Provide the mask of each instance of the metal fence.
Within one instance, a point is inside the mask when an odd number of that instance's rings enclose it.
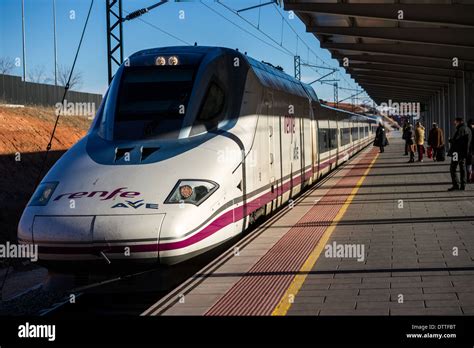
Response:
[[[28,105],[54,106],[58,103],[60,103],[64,92],[64,87],[38,83],[28,82],[23,82],[21,77],[9,75],[0,74],[0,103]],[[68,102],[77,103],[94,103],[98,107],[102,99],[102,95],[73,91],[69,90],[66,98]]]

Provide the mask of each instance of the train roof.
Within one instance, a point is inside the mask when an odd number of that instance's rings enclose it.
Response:
[[[213,51],[238,52],[238,51],[228,48],[223,47],[201,46],[168,46],[166,47],[150,48],[135,52],[131,57],[143,55],[154,54],[174,54],[179,55],[177,54],[195,53],[206,54]]]
[[[373,115],[369,115],[358,113],[351,112],[346,110],[340,109],[330,106],[324,104],[320,104],[322,108],[332,110],[338,112],[338,113],[347,115],[348,117],[360,119],[364,119],[370,121],[372,122],[370,123],[376,123],[378,118],[377,116]]]
[[[305,87],[302,82],[269,64],[268,63],[260,62],[253,58],[246,56],[248,62],[259,79],[261,83],[267,87],[287,92],[306,98],[311,97],[314,101],[320,103],[312,87],[307,85]]]
[[[200,46],[171,46],[169,47],[152,48],[139,51],[133,54],[131,57],[137,57],[142,55],[157,54],[187,54],[191,53],[204,55],[213,51],[220,51],[225,54],[238,54],[243,57],[244,57],[263,85],[272,88],[295,94],[307,98],[308,94],[314,102],[320,102],[316,94],[312,87],[300,81],[268,63],[261,62],[242,53],[233,49],[222,47]]]
[[[321,104],[316,93],[312,87],[289,75],[282,70],[275,67],[268,63],[261,62],[234,49],[222,47],[204,46],[170,46],[168,47],[152,48],[139,51],[130,56],[135,57],[142,55],[155,54],[176,54],[176,55],[189,53],[206,54],[213,51],[220,51],[225,54],[238,54],[246,59],[248,63],[262,84],[270,88],[287,92],[306,98],[310,97],[313,102],[318,104],[322,107],[353,116],[363,117],[370,119],[372,118],[359,114]]]

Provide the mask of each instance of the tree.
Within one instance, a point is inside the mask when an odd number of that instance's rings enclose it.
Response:
[[[11,72],[14,69],[15,65],[14,60],[10,57],[0,57],[0,74],[7,74]]]
[[[51,79],[46,76],[46,71],[44,65],[36,65],[28,74],[28,78],[31,82],[38,83],[46,83],[50,81]]]
[[[59,85],[64,86],[67,84],[69,77],[71,73],[71,67],[67,67],[59,64],[57,73],[58,83]],[[71,77],[70,81],[69,82],[69,89],[79,88],[82,84],[83,80],[81,72],[74,72]]]

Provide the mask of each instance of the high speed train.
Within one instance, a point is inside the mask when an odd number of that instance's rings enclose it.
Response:
[[[150,261],[162,264],[175,264],[204,252],[242,233],[260,216],[270,214],[372,141],[376,122],[369,117],[321,105],[312,88],[269,64],[255,60],[238,51],[225,48],[224,47],[170,47],[142,50],[130,56],[118,70],[99,108],[87,135],[62,156],[42,180],[24,211],[18,229],[18,238],[21,243],[33,243],[39,246],[39,260],[48,262],[79,261],[105,261],[112,264],[116,261]]]

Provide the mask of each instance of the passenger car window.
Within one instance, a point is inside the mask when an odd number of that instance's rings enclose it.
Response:
[[[358,127],[354,127],[351,129],[352,137],[352,141],[354,141],[359,139],[359,131]]]
[[[318,144],[319,152],[322,153],[327,152],[329,149],[329,141],[328,137],[329,129],[318,129]]]
[[[346,145],[350,143],[350,129],[348,128],[342,128],[341,131],[341,144],[342,146]]]
[[[329,146],[330,149],[336,149],[338,145],[337,142],[337,129],[329,129],[329,133],[330,137]]]

